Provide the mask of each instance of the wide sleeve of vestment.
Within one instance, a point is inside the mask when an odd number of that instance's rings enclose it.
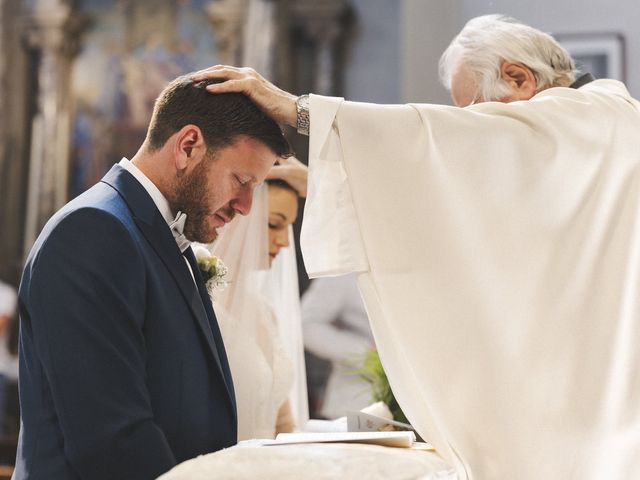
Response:
[[[506,104],[490,102],[463,108],[429,105],[373,105],[320,97],[311,97],[310,182],[302,236],[302,249],[310,277],[360,271],[359,283],[380,355],[399,403],[415,427],[457,470],[460,478],[537,480],[541,478],[626,479],[640,471],[640,429],[637,404],[640,399],[640,323],[640,221],[640,109],[621,83],[602,79],[579,89],[557,88],[546,90],[529,101]]]
[[[101,210],[86,208],[72,212],[63,218],[47,238],[25,273],[25,278],[30,280],[27,289],[21,293],[28,308],[22,320],[41,358],[31,366],[27,360],[20,375],[45,375],[61,430],[67,460],[82,479],[151,479],[170,469],[176,462],[162,431],[155,422],[147,388],[144,325],[146,303],[144,269],[138,247],[124,225],[117,218]],[[37,475],[38,465],[33,465],[33,474]],[[43,368],[42,372],[28,370]]]
[[[341,98],[336,98],[310,95],[310,111],[314,113],[310,133],[309,168],[308,199],[305,205],[304,216],[305,220],[304,229],[301,234],[301,248],[303,252],[307,271],[322,275],[336,275],[352,271],[358,272],[368,270],[367,261],[354,207],[351,190],[342,156],[341,141],[334,124],[334,118],[343,102]]]

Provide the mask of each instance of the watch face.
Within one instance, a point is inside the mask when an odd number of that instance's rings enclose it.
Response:
[[[307,95],[303,95],[299,97],[298,96],[297,102],[296,102],[299,108],[308,109],[309,103],[309,96]]]

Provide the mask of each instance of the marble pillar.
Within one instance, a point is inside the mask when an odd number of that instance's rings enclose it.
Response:
[[[277,3],[275,0],[248,0],[246,19],[244,26],[241,65],[251,67],[262,74],[267,79],[274,80],[274,65],[273,60],[276,47],[276,27],[275,18]]]
[[[218,0],[209,2],[206,8],[207,13],[215,33],[217,43],[216,46],[220,63],[228,65],[239,65],[241,60],[242,36],[243,28],[246,19],[248,0]]]
[[[315,93],[326,95],[339,95],[338,73],[341,69],[341,60],[338,54],[345,48],[345,35],[349,28],[350,14],[349,3],[345,0],[303,0],[292,3],[292,19],[293,25],[304,39],[313,45],[313,56],[312,63],[315,74],[309,90]]]
[[[78,17],[73,15],[71,8],[68,4],[58,0],[42,0],[35,4],[26,21],[25,44],[36,60],[34,72],[37,77],[36,102],[36,109],[31,121],[31,137],[26,219],[24,245],[27,252],[49,217],[68,200],[69,154],[71,135],[69,78],[72,58],[77,50],[78,35],[81,28],[81,23]]]

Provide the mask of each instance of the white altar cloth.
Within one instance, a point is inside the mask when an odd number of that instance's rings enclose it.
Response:
[[[157,480],[301,480],[458,480],[454,469],[445,463],[440,456],[433,452],[401,448],[393,448],[374,445],[332,443],[334,444],[308,444],[254,447],[237,446],[183,462]]]

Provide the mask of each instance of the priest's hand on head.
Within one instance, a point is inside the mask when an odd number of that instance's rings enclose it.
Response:
[[[191,77],[195,82],[213,79],[220,79],[225,81],[219,83],[208,85],[207,90],[212,93],[240,92],[246,95],[268,115],[277,122],[290,125],[295,127],[297,118],[296,103],[297,97],[278,88],[251,68],[216,65],[197,72]]]
[[[307,191],[308,167],[293,156],[288,158],[280,159],[276,165],[272,167],[267,176],[267,179],[279,179],[286,182],[297,191],[298,195],[302,197],[306,197]]]

